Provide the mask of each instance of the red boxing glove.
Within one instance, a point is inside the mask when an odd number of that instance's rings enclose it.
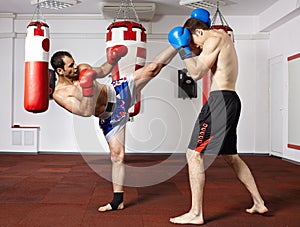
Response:
[[[94,94],[93,87],[93,80],[95,79],[96,75],[97,74],[95,70],[90,69],[86,68],[87,69],[84,69],[80,72],[79,77],[80,86],[82,87],[82,92],[83,96],[88,97],[94,96],[92,95]]]
[[[122,57],[126,55],[128,51],[127,47],[123,45],[115,45],[115,46],[107,48],[106,50],[107,54],[107,62],[112,65],[116,64],[121,58]]]

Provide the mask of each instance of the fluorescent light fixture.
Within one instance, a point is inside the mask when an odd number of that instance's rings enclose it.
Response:
[[[204,0],[182,0],[178,3],[181,5],[185,6],[189,8],[195,9],[196,8],[217,8],[218,4],[221,5],[225,5],[225,2],[221,1],[211,0],[212,1]]]
[[[77,4],[81,2],[77,0],[31,0],[31,5],[36,5],[42,8],[56,9],[60,9],[69,7]]]

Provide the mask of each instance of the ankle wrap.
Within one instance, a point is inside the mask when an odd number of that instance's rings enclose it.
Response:
[[[119,205],[123,202],[123,194],[125,193],[121,192],[114,192],[114,196],[112,202],[110,204],[112,208],[112,210],[117,210]]]

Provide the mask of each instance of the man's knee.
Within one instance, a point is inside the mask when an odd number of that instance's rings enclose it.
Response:
[[[228,165],[233,166],[237,165],[238,164],[242,161],[238,155],[222,155],[222,156],[224,159],[228,164]]]
[[[186,153],[186,158],[188,163],[194,162],[198,162],[203,161],[203,154],[201,154],[201,153],[191,149],[188,149]]]
[[[123,163],[124,161],[124,156],[125,158],[124,151],[121,149],[111,149],[111,161],[114,163]]]

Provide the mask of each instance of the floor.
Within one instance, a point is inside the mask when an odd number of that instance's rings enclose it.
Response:
[[[169,218],[176,216],[188,211],[190,204],[190,195],[187,171],[184,155],[178,155],[170,161],[168,155],[128,155],[125,160],[130,170],[127,178],[124,201],[126,206],[124,210],[99,213],[97,208],[111,200],[111,184],[109,180],[110,166],[109,158],[104,156],[88,157],[77,155],[54,154],[22,155],[0,154],[0,226],[92,226],[126,226],[130,227],[179,226],[169,223]],[[202,226],[214,227],[261,227],[300,227],[300,165],[274,157],[266,156],[242,155],[243,160],[249,165],[270,211],[267,215],[250,215],[244,211],[251,206],[251,200],[246,190],[236,178],[234,174],[221,157],[217,157],[206,171],[206,181],[204,199],[204,215],[206,224]],[[174,174],[168,167],[176,166]],[[144,169],[143,174],[134,170]],[[95,166],[101,166],[101,171],[97,170]],[[145,178],[149,180],[142,183]],[[154,166],[158,168],[150,168]]]

